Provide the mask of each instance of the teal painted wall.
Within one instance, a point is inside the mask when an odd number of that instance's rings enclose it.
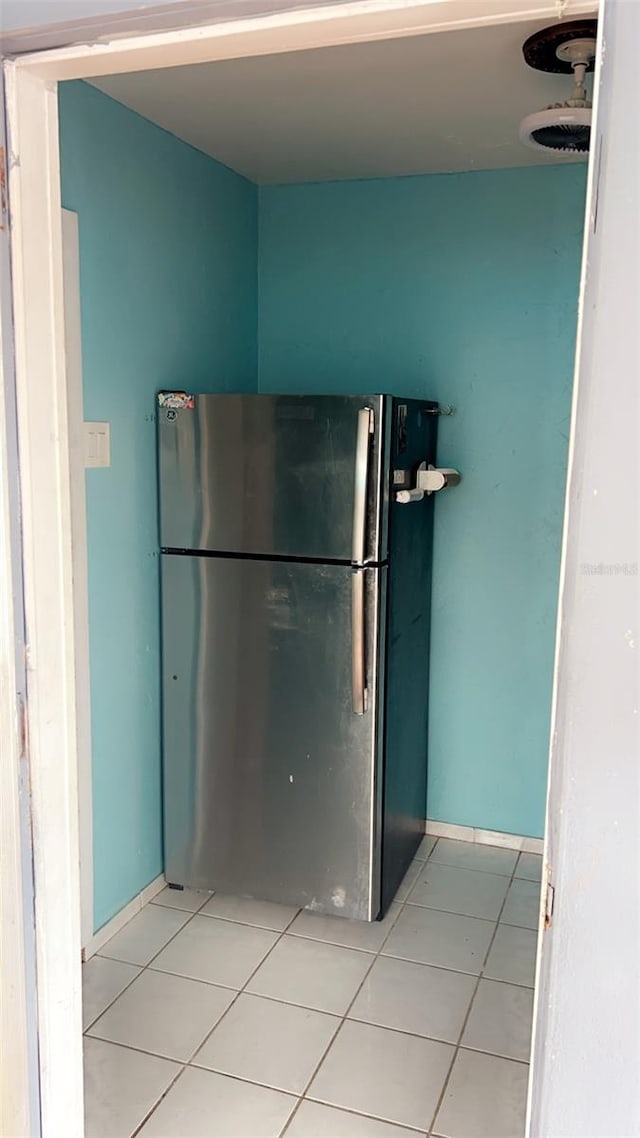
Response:
[[[112,468],[87,471],[96,929],[162,870],[157,522],[153,396],[159,386],[235,390],[261,390],[328,391],[389,390],[455,404],[457,414],[440,422],[440,462],[461,467],[465,482],[436,506],[428,816],[445,821],[537,835],[542,832],[553,644],[585,179],[583,167],[554,167],[431,177],[260,189],[83,83],[60,85],[62,204],[79,213],[85,418],[111,422]]]
[[[261,390],[358,392],[376,390],[434,398],[457,407],[456,416],[440,420],[439,462],[461,468],[464,483],[436,503],[429,758],[428,816],[448,822],[538,836],[542,834],[562,517],[585,188],[585,168],[556,166],[492,172],[267,188],[260,189],[259,324],[259,384]]]
[[[94,823],[94,916],[97,929],[162,870],[159,675],[159,604],[154,393],[161,387],[229,390],[256,389],[257,196],[255,186],[85,84],[60,84],[62,203],[79,214],[85,418],[111,422],[111,468],[87,471],[87,487]]]

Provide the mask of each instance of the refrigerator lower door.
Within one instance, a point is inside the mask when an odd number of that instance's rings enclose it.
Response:
[[[381,781],[381,671],[386,569],[353,570],[345,566],[164,554],[162,560],[165,872],[170,883],[264,899],[347,917],[374,920],[380,907]],[[356,710],[364,680],[364,707]],[[365,638],[353,640],[361,627]]]

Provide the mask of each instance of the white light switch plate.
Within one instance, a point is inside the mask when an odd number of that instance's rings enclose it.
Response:
[[[100,467],[110,467],[110,424],[106,422],[90,422],[84,421],[84,462],[85,468]]]

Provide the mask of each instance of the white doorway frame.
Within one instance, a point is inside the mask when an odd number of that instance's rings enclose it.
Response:
[[[79,223],[77,213],[63,208],[62,217],[66,381],[68,425],[73,571],[76,745],[77,749],[81,942],[83,951],[90,943],[94,935],[93,904],[93,837],[89,617],[85,467],[80,285]]]
[[[78,736],[76,716],[76,669],[79,639],[88,633],[74,625],[71,438],[77,437],[77,423],[70,422],[65,351],[62,220],[60,194],[57,81],[406,36],[528,20],[552,21],[560,16],[558,0],[359,0],[306,10],[289,10],[273,15],[66,47],[23,56],[5,63],[10,149],[9,189],[11,214],[16,383],[22,507],[25,608],[28,649],[28,722],[32,799],[41,1116],[42,1138],[83,1134],[80,944],[80,898],[78,802]],[[585,12],[585,0],[563,0],[560,11],[564,19]],[[25,1057],[17,1054],[11,1060],[19,1068]],[[2,976],[3,985],[15,978]]]

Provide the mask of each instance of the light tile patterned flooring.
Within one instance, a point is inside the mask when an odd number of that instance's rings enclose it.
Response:
[[[370,1138],[521,1138],[524,1126],[540,885],[541,857],[498,848],[426,836],[385,921],[370,925],[315,915],[276,905],[190,891],[163,890],[83,967],[87,1138]]]

